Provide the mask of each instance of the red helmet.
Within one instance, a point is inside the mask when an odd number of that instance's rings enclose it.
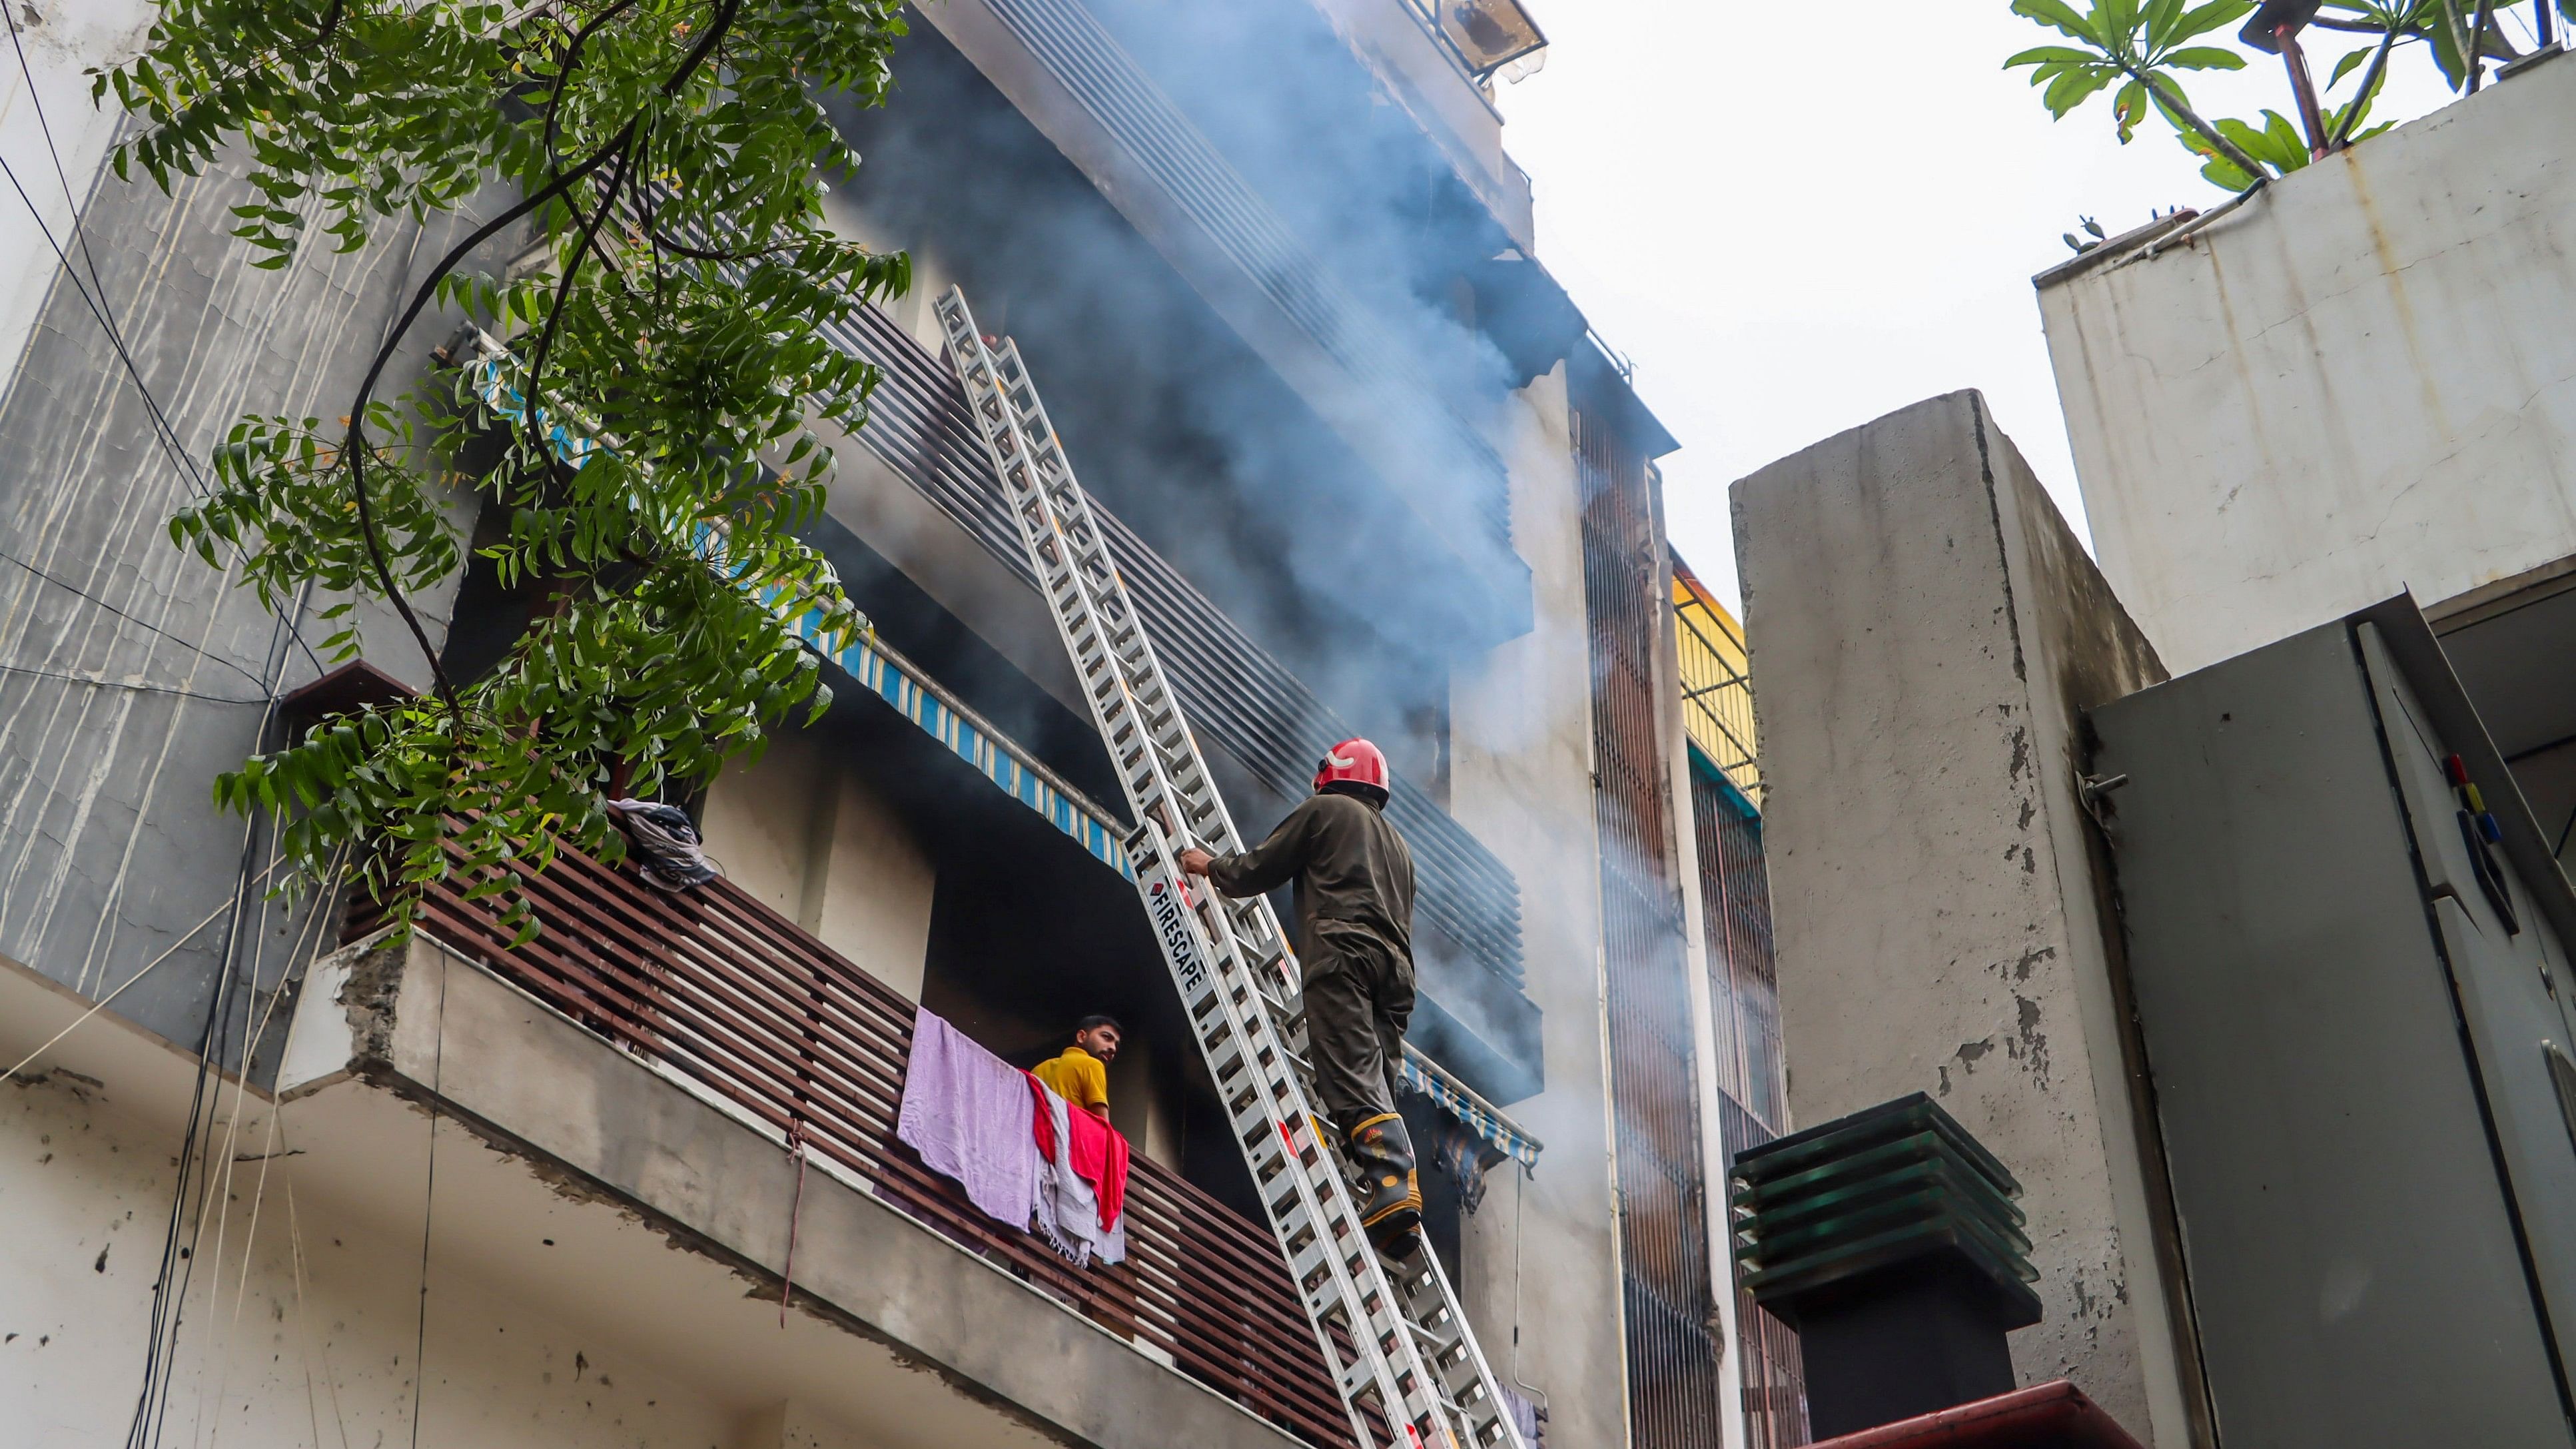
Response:
[[[1390,776],[1385,756],[1372,742],[1363,738],[1353,738],[1338,743],[1329,748],[1319,763],[1312,786],[1319,791],[1328,783],[1346,781],[1371,786],[1383,791],[1388,789]]]

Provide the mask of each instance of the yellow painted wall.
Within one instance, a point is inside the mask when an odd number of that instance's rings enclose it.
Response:
[[[1673,576],[1679,668],[1684,694],[1683,722],[1693,744],[1758,806],[1761,790],[1748,671],[1748,657],[1740,625],[1676,555]]]

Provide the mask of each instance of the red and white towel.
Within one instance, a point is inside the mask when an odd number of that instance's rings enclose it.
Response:
[[[1114,1128],[1088,1111],[1073,1107],[1032,1075],[1027,1079],[1034,1098],[1033,1144],[1042,1162],[1037,1219],[1041,1232],[1059,1252],[1080,1266],[1096,1255],[1104,1264],[1124,1261],[1127,1246],[1123,1207],[1129,1164],[1128,1142]]]

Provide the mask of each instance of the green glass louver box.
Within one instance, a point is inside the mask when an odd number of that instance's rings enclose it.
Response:
[[[1979,1281],[2005,1316],[2030,1322],[2040,1315],[2024,1215],[2014,1202],[2022,1190],[2010,1173],[1929,1097],[1918,1093],[1739,1154],[1732,1169],[1733,1251],[1746,1270],[1746,1288],[1794,1321],[1801,1304],[1897,1272],[1934,1269]]]

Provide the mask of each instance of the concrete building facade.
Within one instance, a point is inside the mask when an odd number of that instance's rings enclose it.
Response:
[[[2068,1377],[2144,1443],[2199,1444],[2194,1368],[2154,1162],[2152,1130],[2124,1003],[2118,928],[2101,847],[2085,814],[2083,711],[2164,678],[2161,664],[1974,392],[1932,399],[1811,447],[1738,482],[1733,492],[1765,792],[1764,822],[1791,1113],[1807,1126],[1917,1091],[1929,1093],[2019,1177],[2045,1319],[2013,1337],[2013,1364],[2024,1385]]]
[[[31,1225],[0,1258],[0,1410],[45,1446],[105,1441],[136,1421],[265,1443],[761,1445],[1342,1443],[1336,1406],[1123,869],[1118,787],[1003,520],[922,303],[952,281],[1021,346],[1155,628],[1239,820],[1256,835],[1293,805],[1320,745],[1363,731],[1395,758],[1398,820],[1423,861],[1417,1131],[1433,1145],[1431,1233],[1494,1367],[1560,1444],[1742,1444],[1713,1117],[1657,1137],[1664,1091],[1702,1103],[1718,1060],[1684,768],[1633,782],[1662,815],[1667,913],[1615,960],[1602,900],[1603,752],[1680,760],[1670,575],[1651,458],[1672,446],[1532,255],[1527,181],[1505,157],[1487,69],[1405,0],[1265,0],[1257,15],[1143,0],[962,0],[915,13],[885,109],[834,112],[868,162],[831,200],[833,225],[915,257],[918,287],[844,342],[886,374],[814,535],[878,633],[834,660],[835,708],[689,798],[728,881],[678,905],[585,861],[542,887],[540,943],[502,950],[484,908],[444,895],[408,944],[384,945],[365,901],[275,901],[272,826],[215,812],[211,776],[281,738],[320,667],[309,614],[277,619],[162,537],[220,432],[241,412],[325,412],[456,219],[256,272],[224,233],[240,176],[221,167],[163,194],[103,169],[115,121],[60,101],[61,76],[131,55],[136,27],[48,14],[32,69],[76,205],[28,210],[79,265],[31,265],[0,299],[7,386],[0,407],[0,833],[0,1069],[10,1064],[0,1209]],[[1138,1151],[1135,1260],[1081,1272],[967,1214],[888,1137],[916,1007],[1024,1066],[1091,1010],[1128,1021],[1111,1111]],[[476,570],[416,600],[451,666],[488,658],[524,600]],[[1682,1002],[1663,1077],[1632,1085],[1615,1071],[1612,998],[1633,987]],[[1641,630],[1648,710],[1602,736],[1604,621]],[[1615,493],[1637,533],[1605,556],[1589,507]],[[428,377],[446,325],[407,336],[396,373]],[[386,645],[367,662],[417,688],[427,666]],[[21,166],[26,109],[0,134]]]

